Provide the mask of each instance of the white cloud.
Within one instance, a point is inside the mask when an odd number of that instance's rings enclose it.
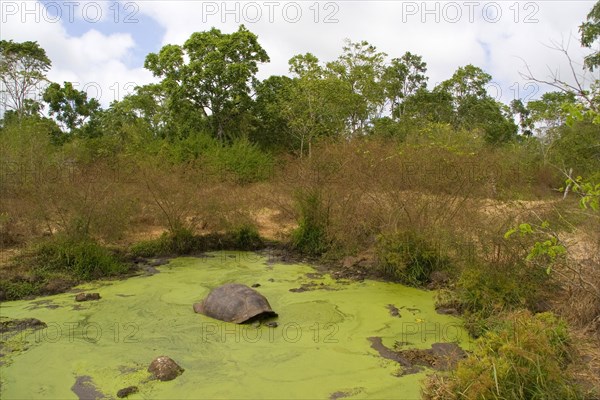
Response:
[[[124,95],[124,88],[129,81],[142,85],[152,80],[151,74],[142,67],[132,68],[127,67],[124,61],[136,45],[130,33],[122,33],[104,34],[95,29],[96,25],[88,24],[90,29],[86,30],[81,36],[73,36],[68,34],[61,20],[56,21],[42,13],[37,23],[35,14],[25,15],[20,8],[16,15],[3,16],[2,37],[7,40],[11,39],[18,42],[31,40],[36,41],[45,49],[48,56],[52,62],[52,67],[48,74],[49,80],[56,82],[71,81],[81,89],[88,89],[88,94],[98,98],[105,107],[112,101]],[[62,15],[68,21],[66,7]],[[24,25],[21,18],[26,18]],[[36,9],[30,6],[29,10]],[[23,3],[15,3],[19,6]],[[3,4],[3,10],[7,10]]]

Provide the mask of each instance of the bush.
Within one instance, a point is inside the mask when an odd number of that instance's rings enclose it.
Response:
[[[204,155],[205,161],[208,165],[208,168],[224,178],[231,178],[236,182],[242,184],[263,181],[269,178],[272,174],[274,163],[273,158],[267,153],[263,151],[256,145],[250,142],[246,139],[238,139],[230,145],[216,146]]]
[[[326,230],[328,225],[328,211],[324,205],[319,191],[315,190],[299,191],[296,196],[296,202],[299,209],[299,216],[298,227],[292,233],[292,244],[294,248],[303,253],[310,256],[317,256],[323,254],[329,247]]]
[[[381,271],[388,278],[393,279],[412,286],[421,286],[430,282],[431,272],[447,269],[450,264],[449,259],[441,254],[439,250],[420,234],[412,231],[407,232],[397,232],[389,234],[383,234],[378,236],[377,245],[377,252],[378,264]]]
[[[497,326],[475,342],[473,352],[464,360],[459,363],[457,369],[449,377],[428,379],[424,388],[424,398],[429,399],[577,399],[582,397],[572,377],[566,370],[569,361],[569,337],[565,323],[550,313],[544,313],[533,315],[527,311],[519,311],[499,317]]]
[[[135,257],[153,257],[186,255],[204,251],[215,250],[254,250],[263,246],[263,242],[256,228],[253,225],[243,224],[228,231],[224,234],[220,234],[214,233],[202,236],[194,235],[190,230],[182,228],[172,232],[165,232],[158,239],[136,243],[130,249],[130,254]]]
[[[508,247],[500,251],[502,255],[495,259],[481,260],[468,264],[463,268],[456,284],[456,300],[460,305],[460,309],[465,313],[466,327],[474,337],[478,337],[488,329],[488,318],[502,311],[508,311],[520,308],[526,308],[533,311],[544,311],[548,308],[546,304],[550,293],[555,285],[550,276],[541,268],[528,264],[525,260],[526,255],[523,247],[512,244]]]
[[[122,263],[116,255],[93,240],[89,238],[74,238],[61,236],[42,243],[36,247],[32,255],[33,259],[34,269],[40,272],[64,272],[72,276],[82,280],[88,280],[117,275],[126,272],[128,269],[126,265]]]
[[[6,301],[17,300],[23,298],[27,296],[38,294],[42,286],[39,282],[30,282],[26,280],[15,280],[11,281],[3,279],[0,282],[0,301],[8,300]]]
[[[230,230],[227,234],[227,236],[230,236],[233,243],[237,250],[253,250],[259,248],[263,245],[263,242],[256,227],[250,224],[243,224]]]
[[[158,239],[140,242],[135,244],[131,247],[130,251],[133,256],[146,257],[168,256],[189,254],[195,251],[202,250],[198,238],[189,229],[181,228],[171,232],[165,232]]]

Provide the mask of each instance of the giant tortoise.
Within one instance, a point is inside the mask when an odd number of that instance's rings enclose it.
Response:
[[[219,320],[241,324],[252,319],[278,316],[273,310],[265,297],[255,290],[245,285],[239,284],[226,284],[212,290],[204,300],[200,303],[195,303],[193,306],[194,311]]]

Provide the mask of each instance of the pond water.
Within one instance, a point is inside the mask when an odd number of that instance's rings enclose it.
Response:
[[[102,297],[99,301],[74,302],[74,292],[24,301],[0,303],[0,321],[10,318],[36,318],[46,323],[47,328],[2,336],[4,356],[0,360],[0,399],[44,399],[115,398],[119,389],[133,385],[140,389],[130,399],[201,399],[278,399],[285,398],[320,399],[353,398],[404,399],[419,398],[420,382],[430,370],[407,374],[398,362],[383,357],[372,345],[374,337],[390,349],[398,342],[406,348],[426,349],[436,342],[457,342],[465,347],[468,337],[458,318],[435,313],[434,293],[389,283],[367,280],[360,282],[334,280],[308,265],[276,263],[267,256],[248,252],[215,252],[196,258],[177,258],[158,268],[158,273],[124,280],[98,282],[78,287],[76,291],[99,292]],[[232,282],[250,285],[261,284],[256,290],[265,295],[278,315],[278,327],[242,325],[221,322],[193,312],[192,304],[202,300],[213,287]],[[186,371],[174,380],[166,382],[151,380],[147,368],[154,357],[168,355]]]

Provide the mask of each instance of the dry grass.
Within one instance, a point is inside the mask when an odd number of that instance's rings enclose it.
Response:
[[[600,338],[596,335],[590,335],[589,329],[571,328],[570,334],[575,344],[576,353],[574,356],[575,360],[569,367],[569,371],[581,384],[588,399],[595,399],[600,398]]]
[[[418,143],[407,145],[381,140],[359,140],[351,142],[323,142],[314,146],[312,158],[283,158],[273,177],[267,182],[248,184],[224,182],[195,164],[167,165],[143,161],[123,179],[115,179],[114,166],[107,163],[83,164],[67,180],[25,181],[2,187],[0,213],[7,213],[10,221],[3,233],[12,238],[10,242],[0,241],[0,266],[18,253],[18,246],[58,232],[76,228],[82,223],[92,236],[104,243],[125,246],[143,240],[154,239],[180,225],[196,233],[222,232],[243,225],[255,226],[263,238],[287,242],[302,216],[297,200],[307,193],[318,193],[327,213],[328,258],[337,262],[346,256],[373,252],[379,234],[412,231],[426,237],[460,269],[475,256],[486,262],[497,262],[502,252],[510,251],[503,238],[505,231],[519,223],[547,219],[557,223],[557,229],[564,228],[561,221],[565,206],[547,187],[550,179],[543,168],[536,170],[520,165],[517,156],[505,150],[452,148],[452,142],[436,148]],[[564,289],[552,302],[553,309],[563,315],[583,335],[590,338],[599,332],[600,301],[578,286],[578,276],[565,274],[560,283]],[[570,247],[569,261],[586,277],[600,287],[600,236],[597,219],[583,222],[574,233],[562,233]],[[590,344],[583,351],[592,371],[597,370],[598,355]],[[521,199],[523,193],[547,193],[543,200]],[[49,174],[50,165],[38,165],[42,174]],[[581,372],[582,378],[589,379],[593,374]],[[546,177],[536,182],[536,174]]]

